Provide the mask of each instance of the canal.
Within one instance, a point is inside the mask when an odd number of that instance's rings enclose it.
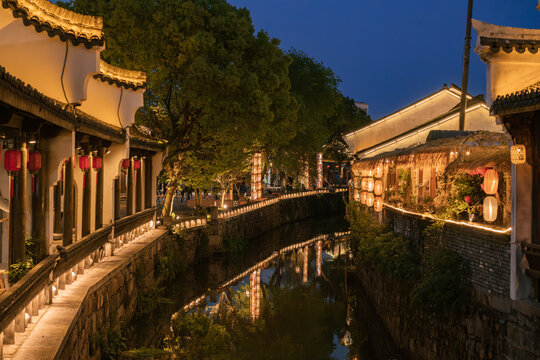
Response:
[[[179,281],[168,289],[166,294],[175,300],[163,305],[159,316],[149,321],[139,321],[135,344],[139,346],[153,346],[170,349],[181,359],[355,359],[401,359],[372,308],[354,274],[354,268],[348,256],[346,238],[333,236],[348,230],[348,224],[340,216],[324,220],[307,221],[286,225],[249,243],[243,253],[224,256],[215,256],[187,270]]]

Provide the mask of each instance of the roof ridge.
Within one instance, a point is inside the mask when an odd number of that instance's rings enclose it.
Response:
[[[46,31],[50,37],[58,35],[62,41],[70,39],[76,47],[79,43],[84,43],[87,48],[94,46],[103,46],[105,39],[103,28],[103,21],[102,17],[81,14],[61,7],[47,0],[1,0],[2,6],[7,9],[11,9],[14,17],[23,17],[23,23],[27,26],[33,25],[37,32]]]
[[[130,70],[122,68],[112,65],[108,63],[103,60],[100,60],[100,73],[95,75],[94,77],[111,84],[114,83],[119,86],[123,86],[126,88],[131,88],[135,90],[145,87],[147,78],[145,73],[140,71]]]

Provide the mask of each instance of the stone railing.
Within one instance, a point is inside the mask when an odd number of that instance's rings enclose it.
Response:
[[[33,317],[39,315],[39,310],[52,303],[59,290],[62,290],[77,280],[78,276],[83,275],[85,270],[102,261],[105,257],[113,255],[115,250],[139,236],[152,229],[154,225],[155,208],[151,208],[119,220],[114,223],[97,230],[65,248],[60,247],[59,252],[49,256],[34,267],[25,276],[6,291],[0,295],[0,359],[2,359],[2,345],[15,344],[15,333],[23,333]]]

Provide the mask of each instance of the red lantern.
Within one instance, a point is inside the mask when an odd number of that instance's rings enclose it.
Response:
[[[30,151],[28,155],[28,169],[32,174],[32,193],[36,192],[35,191],[35,173],[37,173],[41,168],[41,156],[40,152],[36,151]]]
[[[121,163],[121,167],[125,169],[129,168],[130,163],[130,159],[123,159]]]
[[[141,166],[141,161],[139,160],[134,160],[134,162],[133,166],[135,170],[140,170]]]
[[[464,201],[468,203],[469,204],[470,204],[472,203],[472,199],[470,195],[466,195],[465,197],[464,195]]]
[[[93,157],[92,161],[92,165],[93,169],[98,170],[100,170],[102,167],[102,158],[100,157]]]
[[[20,170],[21,168],[21,151],[17,150],[8,150],[5,152],[4,161],[4,166],[6,171],[11,172],[15,172]]]
[[[79,165],[80,169],[86,172],[87,171],[90,169],[90,160],[88,156],[82,156],[80,157],[79,158]]]

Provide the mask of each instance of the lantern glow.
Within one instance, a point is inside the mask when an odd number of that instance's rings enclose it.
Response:
[[[361,184],[361,188],[363,191],[367,191],[367,183],[368,179],[364,177],[363,179],[362,177]]]
[[[377,178],[381,178],[383,175],[383,167],[380,165],[379,165],[375,168],[374,175]]]
[[[320,151],[318,154],[317,152],[317,189],[322,189],[323,187],[323,155]]]
[[[262,153],[255,153],[253,157],[252,163],[251,184],[251,199],[254,200],[260,199],[262,196],[262,186],[261,182],[262,170]]]
[[[522,164],[526,162],[526,149],[524,145],[512,145],[511,148],[511,160],[512,164]]]
[[[373,206],[374,204],[374,197],[373,193],[367,193],[366,205],[369,207]]]
[[[374,194],[378,196],[382,195],[383,191],[383,184],[382,180],[375,180],[374,185]]]
[[[497,200],[495,197],[491,196],[487,196],[484,200],[483,205],[483,217],[486,222],[492,222],[496,220],[497,218],[498,205]]]
[[[365,189],[369,192],[373,192],[374,188],[374,182],[373,178],[368,178],[367,181],[367,189]]]
[[[361,195],[361,204],[365,205],[367,201],[367,194],[369,193],[365,192],[362,192]]]
[[[374,200],[374,210],[377,212],[381,212],[383,208],[383,201],[381,197],[376,197]]]
[[[498,174],[495,170],[491,169],[488,169],[485,174],[484,177],[483,188],[486,194],[489,195],[493,195],[497,192],[498,186],[498,180],[499,182]]]

